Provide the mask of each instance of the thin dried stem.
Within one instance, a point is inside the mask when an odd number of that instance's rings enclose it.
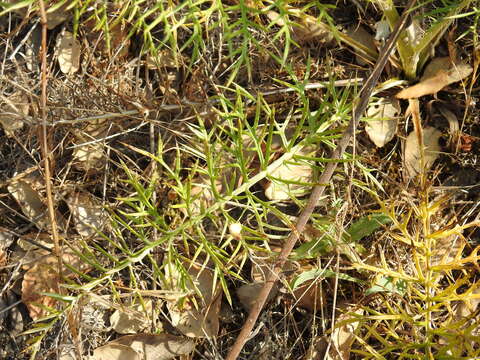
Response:
[[[243,327],[235,342],[225,360],[236,360],[249,337],[270,292],[276,282],[283,267],[288,257],[305,227],[318,202],[324,191],[326,186],[330,181],[338,163],[334,161],[328,163],[318,182],[319,184],[314,187],[306,206],[300,215],[278,258],[277,262],[268,275],[265,283],[255,302]],[[365,111],[374,88],[385,66],[399,36],[401,31],[405,28],[410,11],[416,1],[410,0],[409,3],[397,24],[389,39],[380,53],[381,54],[371,74],[360,91],[359,96],[359,100],[355,108],[348,126],[338,145],[332,153],[331,159],[341,159],[346,148],[358,125],[361,116]]]

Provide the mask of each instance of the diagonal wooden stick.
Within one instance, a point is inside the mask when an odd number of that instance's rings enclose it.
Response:
[[[328,162],[324,171],[317,182],[320,184],[314,187],[307,204],[299,216],[295,226],[287,240],[282,250],[274,267],[269,273],[265,283],[255,302],[243,327],[235,342],[225,360],[236,360],[244,345],[248,339],[262,309],[273,286],[277,280],[282,269],[288,257],[295,245],[298,239],[300,234],[304,229],[319,200],[323,193],[326,186],[330,181],[337,166],[337,162]],[[360,91],[358,101],[353,112],[352,117],[347,128],[334,151],[330,154],[332,159],[341,159],[346,148],[358,125],[361,116],[365,111],[374,88],[385,66],[399,36],[402,30],[406,27],[410,11],[417,0],[410,0],[404,12],[395,27],[388,41],[380,52],[380,56],[369,77]]]

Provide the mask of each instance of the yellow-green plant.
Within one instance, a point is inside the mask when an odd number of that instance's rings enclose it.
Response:
[[[374,305],[364,305],[365,314],[361,320],[356,337],[358,346],[353,351],[366,359],[471,359],[479,356],[480,352],[479,344],[480,320],[474,308],[480,300],[480,285],[475,277],[480,247],[472,249],[462,236],[463,230],[479,224],[475,221],[458,226],[454,223],[441,224],[442,212],[448,202],[445,197],[432,201],[425,197],[416,204],[413,200],[409,202],[409,209],[396,205],[389,206],[380,201],[381,211],[389,216],[393,225],[387,232],[387,237],[406,251],[395,261],[387,260],[384,254],[380,251],[378,264],[355,263],[354,267],[361,271],[366,271],[374,274],[374,280],[368,296],[378,291]]]

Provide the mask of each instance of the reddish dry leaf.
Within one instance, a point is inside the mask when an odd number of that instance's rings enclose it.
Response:
[[[311,280],[306,282],[297,288],[293,291],[293,295],[295,299],[295,305],[302,308],[309,310],[311,312],[315,312],[321,309],[324,305],[325,299],[322,295],[321,288],[321,280],[317,280],[315,281]]]
[[[48,313],[42,306],[46,306],[52,308],[57,304],[57,300],[49,296],[44,295],[41,293],[60,293],[59,286],[62,281],[58,274],[58,261],[55,255],[49,255],[39,259],[38,262],[25,273],[22,283],[22,300],[27,307],[30,315],[34,320],[38,320]],[[87,268],[86,264],[70,251],[65,251],[62,255],[63,264],[67,263],[72,266],[83,271]],[[71,271],[65,266],[63,268],[63,276],[67,276],[72,275]]]

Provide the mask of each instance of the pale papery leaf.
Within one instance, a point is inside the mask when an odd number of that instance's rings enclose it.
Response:
[[[173,359],[179,356],[190,354],[195,349],[195,344],[193,340],[186,338],[163,333],[158,335],[152,334],[141,334],[129,335],[118,338],[112,343],[128,346],[138,353],[142,360],[168,360]]]
[[[68,75],[73,74],[78,71],[80,62],[81,49],[81,45],[79,41],[75,39],[72,33],[66,31],[57,35],[58,51],[58,60],[60,69],[63,73]]]
[[[183,302],[177,301],[168,302],[167,305],[173,326],[185,335],[189,337],[208,338],[217,336],[219,329],[219,317],[222,295],[219,283],[215,284],[213,273],[209,268],[194,264],[188,267],[187,271],[190,278],[185,285],[187,291],[191,294],[189,299],[188,296]],[[176,290],[180,291],[183,289],[178,288],[178,282],[180,278],[180,274],[175,267],[167,265],[165,275],[168,282],[165,286],[167,290]],[[202,296],[194,296],[200,293]],[[193,295],[197,301],[193,301]]]
[[[103,231],[103,229],[108,220],[104,209],[91,194],[84,192],[77,192],[72,194],[67,200],[67,204],[69,207],[77,231],[81,236],[88,237],[95,236],[99,231]]]
[[[206,309],[198,310],[194,308],[186,309],[185,308],[181,309],[175,304],[167,304],[167,308],[169,311],[172,325],[187,337],[198,338],[212,338],[218,336],[219,326],[219,315],[221,303],[221,297],[218,297],[219,300],[211,303]]]
[[[49,221],[47,207],[43,199],[36,190],[32,187],[31,182],[21,179],[13,180],[7,187],[9,192],[13,196],[20,206],[25,216],[40,229],[46,229],[49,225]],[[32,181],[39,181],[35,178],[32,178]]]
[[[359,324],[359,321],[351,321],[351,320],[362,316],[365,310],[359,308],[354,311],[342,314],[337,318],[335,324],[339,324],[345,321],[347,322],[339,326],[335,326],[331,336],[332,342],[332,346],[326,359],[333,360],[349,360],[351,352],[351,347],[355,339],[354,333]]]
[[[135,334],[148,327],[150,322],[147,315],[152,313],[153,305],[152,300],[148,299],[144,301],[145,310],[141,304],[130,305],[129,307],[136,311],[134,312],[128,312],[117,309],[110,317],[110,323],[112,327],[117,333],[122,334]],[[140,317],[137,313],[141,313]]]
[[[368,107],[366,115],[369,119],[366,125],[365,129],[372,142],[378,147],[382,147],[394,138],[397,130],[398,117],[400,109],[398,103],[395,103],[384,101],[378,104],[373,104]]]
[[[480,298],[472,298],[467,295],[466,300],[458,301],[454,314],[454,319],[457,321],[467,318],[474,314],[477,308],[480,303]],[[480,295],[480,287],[476,287],[476,288],[469,292],[469,294],[474,295]],[[478,327],[477,330],[478,332]]]
[[[302,184],[289,183],[291,182],[310,183],[312,179],[313,172],[312,167],[308,161],[299,161],[291,160],[284,163],[280,166],[274,169],[269,175],[274,178],[265,185],[265,196],[270,200],[279,201],[283,201],[291,199],[292,195],[299,196],[303,196],[309,191],[310,187]],[[307,146],[298,151],[298,155],[306,156],[314,154],[315,150],[313,147]]]
[[[91,172],[97,170],[99,170],[104,163],[104,152],[103,154],[104,145],[97,143],[90,144],[86,144],[75,148],[73,152],[74,165],[77,169],[86,171],[87,172]]]
[[[473,70],[471,66],[463,62],[452,63],[448,57],[434,58],[426,68],[420,82],[417,84],[402,90],[395,97],[399,99],[407,99],[418,98],[426,95],[435,94],[440,91],[445,87],[456,82],[463,80],[471,74]]]
[[[95,349],[92,356],[90,360],[143,360],[138,353],[129,346],[124,345],[112,342],[100,347]]]
[[[12,137],[15,131],[23,128],[24,124],[22,118],[29,115],[30,105],[28,96],[22,92],[18,91],[7,97],[5,103],[0,103],[0,124],[3,128],[5,132],[8,137]]]
[[[435,128],[431,127],[427,127],[423,129],[424,155],[424,170],[421,166],[421,153],[417,135],[413,130],[408,136],[406,140],[405,147],[404,163],[407,177],[412,177],[425,171],[428,171],[438,157],[441,150],[441,148],[438,141],[441,136],[441,132]]]

